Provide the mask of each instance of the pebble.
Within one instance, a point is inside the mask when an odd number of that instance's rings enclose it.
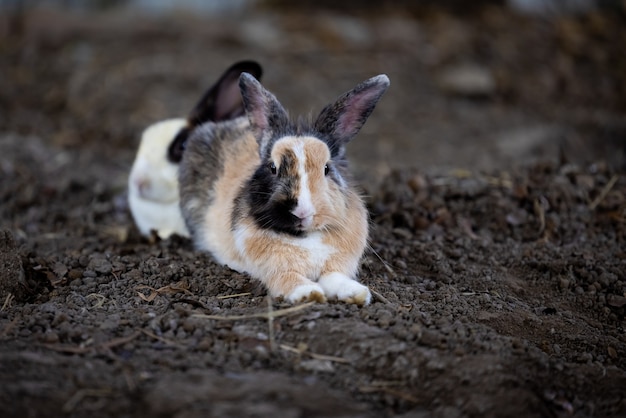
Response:
[[[335,368],[332,362],[328,360],[312,359],[304,360],[299,363],[299,368],[306,371],[312,372],[331,373],[335,373]]]
[[[622,307],[626,305],[626,297],[619,295],[609,294],[607,297],[607,304],[614,307]]]
[[[60,340],[59,336],[56,332],[52,331],[49,331],[44,333],[41,337],[41,342],[46,343],[56,343]]]
[[[107,274],[111,273],[112,269],[112,263],[107,260],[103,258],[93,258],[89,263],[87,267],[92,270],[93,270],[97,273],[103,274]]]
[[[82,278],[83,276],[83,271],[79,269],[72,269],[68,271],[67,276],[70,281],[71,281]]]
[[[492,73],[488,68],[473,64],[464,64],[444,69],[440,74],[438,78],[439,87],[448,94],[471,97],[481,97],[489,96],[495,93],[496,89],[496,83]]]

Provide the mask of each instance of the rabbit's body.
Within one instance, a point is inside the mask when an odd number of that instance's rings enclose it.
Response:
[[[242,118],[225,124],[206,124],[197,129],[191,137],[180,168],[181,210],[197,247],[210,252],[217,261],[261,280],[273,296],[284,296],[288,301],[338,299],[349,303],[368,304],[371,298],[368,288],[355,280],[361,257],[367,244],[368,230],[368,216],[364,203],[349,183],[343,146],[356,132],[342,138],[331,138],[336,132],[324,132],[325,125],[356,125],[358,130],[373,108],[371,101],[376,102],[388,84],[386,77],[373,84],[374,92],[368,95],[366,110],[361,105],[356,113],[347,111],[347,119],[341,121],[332,119],[333,108],[322,114],[315,125],[289,122],[283,109],[273,96],[244,75],[241,84],[249,121]]]
[[[178,176],[178,168],[190,132],[198,126],[207,121],[219,123],[235,119],[245,113],[238,85],[239,76],[243,71],[250,73],[260,79],[262,72],[261,67],[254,61],[242,61],[234,64],[225,71],[217,82],[207,90],[186,119],[182,118],[170,119],[153,124],[144,130],[138,151],[129,176],[128,187],[129,205],[134,221],[142,235],[148,236],[154,231],[163,240],[174,234],[186,237],[190,236],[180,211]]]

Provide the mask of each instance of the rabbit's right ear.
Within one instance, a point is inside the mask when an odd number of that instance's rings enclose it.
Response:
[[[208,89],[190,113],[187,119],[187,126],[178,133],[168,150],[168,159],[173,162],[180,162],[185,146],[186,141],[191,131],[196,127],[208,121],[216,122],[228,120],[244,115],[245,111],[240,91],[238,87],[239,76],[245,72],[260,80],[262,73],[262,67],[255,61],[240,61],[228,68],[214,85]]]
[[[252,131],[256,138],[259,145],[259,154],[263,160],[269,150],[269,144],[271,139],[275,133],[284,131],[289,125],[289,118],[287,112],[273,94],[268,91],[251,75],[243,72],[240,77],[239,83],[246,113],[247,113]]]

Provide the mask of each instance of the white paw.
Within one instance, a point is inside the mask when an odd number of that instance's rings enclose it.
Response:
[[[319,285],[311,282],[312,283],[303,284],[296,287],[290,294],[286,296],[286,300],[292,303],[314,301],[324,303],[322,302],[326,302],[326,299],[323,288]]]
[[[323,276],[319,279],[318,283],[322,288],[324,292],[329,299],[336,299],[348,303],[353,303],[359,305],[368,305],[371,301],[371,294],[368,288],[354,280],[343,274],[338,272],[334,272]]]

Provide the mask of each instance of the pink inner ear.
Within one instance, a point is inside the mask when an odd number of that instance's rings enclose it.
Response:
[[[267,99],[263,93],[261,85],[251,80],[247,84],[247,92],[246,97],[247,101],[246,110],[251,124],[261,131],[268,129],[267,106]]]
[[[370,89],[358,93],[347,99],[344,105],[344,109],[338,120],[337,133],[341,136],[351,136],[356,134],[360,129],[371,112],[373,107],[381,93],[379,89]]]

